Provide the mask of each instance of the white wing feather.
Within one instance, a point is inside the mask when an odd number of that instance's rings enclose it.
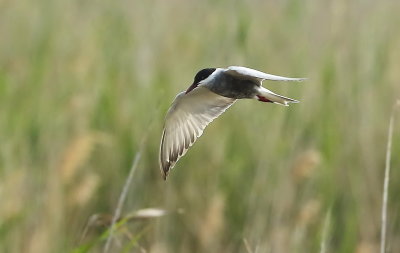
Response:
[[[231,66],[226,69],[226,73],[230,74],[235,76],[245,78],[243,77],[255,79],[259,81],[267,80],[278,81],[302,81],[306,79],[307,78],[293,78],[285,77],[264,73],[260,71],[249,68],[237,66]]]
[[[170,169],[172,169],[175,164],[186,152],[190,146],[192,146],[196,139],[202,135],[203,131],[208,124],[220,115],[233,104],[236,100],[218,95],[203,87],[197,87],[188,93],[182,92],[177,95],[167,114],[161,141],[159,162],[161,170],[165,179]]]

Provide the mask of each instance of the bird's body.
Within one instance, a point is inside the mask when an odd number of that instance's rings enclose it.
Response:
[[[276,94],[261,86],[263,80],[286,81],[301,81],[305,79],[301,78],[290,78],[272,75],[248,68],[242,67],[233,66],[226,68],[209,68],[199,71],[195,76],[193,84],[185,91],[178,94],[170,108],[166,117],[160,148],[160,166],[165,180],[169,171],[180,158],[202,133],[204,129],[212,120],[216,118],[232,105],[238,99],[257,99],[258,101],[275,103],[287,106],[290,103],[296,103],[299,101]]]
[[[222,96],[236,99],[253,98],[257,93],[257,89],[258,85],[257,81],[248,79],[240,79],[226,72],[219,68],[213,78],[208,79],[210,80],[202,85],[207,88],[211,91],[217,94]]]

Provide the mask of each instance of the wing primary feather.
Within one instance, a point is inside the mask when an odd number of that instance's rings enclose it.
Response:
[[[306,80],[308,78],[293,78],[280,76],[269,74],[256,70],[249,68],[237,66],[230,66],[224,71],[227,73],[236,76],[244,78],[250,78],[261,81],[263,80],[280,81],[298,81],[298,82]]]
[[[169,171],[173,168],[176,163],[187,151],[202,134],[206,126],[233,104],[237,100],[223,97],[212,92],[205,87],[199,86],[188,93],[182,92],[177,95],[166,116],[164,128],[161,140],[159,160],[160,168],[165,180]]]

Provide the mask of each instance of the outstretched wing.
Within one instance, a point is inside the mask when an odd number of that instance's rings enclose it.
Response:
[[[197,138],[201,136],[205,127],[212,121],[220,115],[233,104],[237,100],[217,95],[206,88],[200,86],[188,93],[182,92],[178,94],[168,112],[166,118],[160,146],[160,154],[159,158],[160,166],[164,179],[166,179],[168,173],[179,159],[181,157],[185,154],[189,147],[193,145]]]
[[[237,66],[229,66],[225,71],[225,73],[241,78],[248,78],[259,81],[267,80],[278,81],[302,81],[306,79],[307,78],[291,78],[274,75],[269,74],[249,68]]]

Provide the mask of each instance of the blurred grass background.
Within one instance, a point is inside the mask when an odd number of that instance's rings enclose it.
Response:
[[[380,221],[387,127],[392,105],[400,96],[400,1],[338,1],[296,0],[266,1],[151,1],[1,0],[0,9],[0,252],[86,252],[81,247],[96,239],[105,228],[95,227],[82,237],[83,230],[92,214],[112,214],[135,155],[140,149],[142,153],[122,214],[149,207],[156,207],[171,211],[169,215],[148,221],[133,221],[124,225],[126,234],[118,231],[111,252],[319,252],[321,242],[325,241],[326,252],[377,252],[379,247]],[[165,113],[176,94],[190,85],[196,72],[203,67],[225,67],[230,65],[241,65],[278,75],[310,78],[301,84],[265,82],[264,86],[302,102],[288,108],[252,101],[240,101],[206,129],[205,134],[177,165],[166,182],[161,179],[158,164],[158,148]],[[398,120],[394,131],[388,217],[388,252],[400,252],[400,135]],[[101,252],[104,242],[96,242],[87,252]]]

